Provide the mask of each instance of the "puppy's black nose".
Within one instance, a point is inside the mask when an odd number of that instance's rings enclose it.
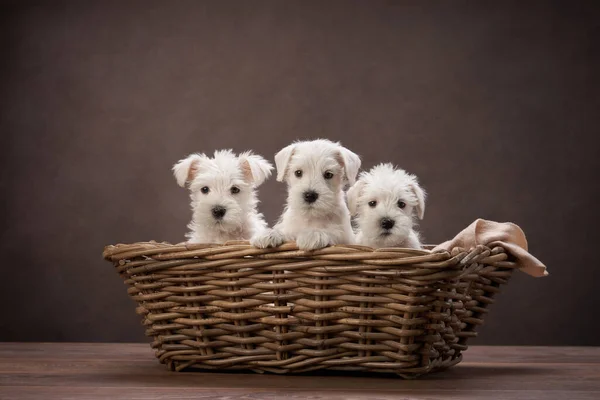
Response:
[[[216,206],[212,208],[212,214],[215,219],[222,219],[226,213],[227,209],[221,206]]]
[[[319,196],[317,192],[313,191],[307,191],[303,193],[304,200],[308,203],[313,203],[317,200]]]
[[[389,230],[393,228],[395,224],[395,222],[393,219],[387,218],[383,218],[380,223],[382,228],[386,230]]]

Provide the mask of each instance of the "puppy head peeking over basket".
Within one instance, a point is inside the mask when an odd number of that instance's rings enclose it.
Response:
[[[279,221],[272,230],[261,235],[257,235],[250,241],[254,246],[262,248],[280,246],[284,241],[296,240],[299,249],[308,250],[322,248],[329,245],[354,242],[349,213],[344,196],[344,185],[354,183],[361,163],[357,155],[339,144],[323,139],[296,142],[284,148],[275,155],[278,182],[285,181],[288,186],[287,204]]]
[[[348,191],[347,195],[349,208],[352,215],[356,215],[357,229],[356,243],[376,248],[389,247],[421,248],[419,236],[413,227],[415,218],[423,219],[425,207],[425,192],[419,185],[416,177],[400,169],[395,169],[392,164],[379,164],[368,172],[362,172],[358,180]]]
[[[257,210],[256,188],[260,185],[271,175],[272,165],[260,156],[247,151],[237,156],[230,150],[215,151],[213,159],[203,154],[193,154],[180,161],[172,168],[178,185],[189,187],[193,217],[188,227],[191,231],[186,235],[191,243],[223,243],[230,240],[248,240],[255,234],[266,229],[266,224],[262,215]]]

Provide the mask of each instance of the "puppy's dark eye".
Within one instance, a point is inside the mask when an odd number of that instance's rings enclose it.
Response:
[[[240,192],[240,191],[239,187],[235,186],[232,186],[230,190],[232,194],[236,194]]]
[[[205,187],[203,187],[199,190],[204,194],[208,194],[210,190],[206,185]]]
[[[368,204],[371,208],[375,207],[377,205],[377,201],[369,201]]]
[[[334,174],[329,171],[326,171],[323,175],[324,178],[328,180],[332,178],[333,178]]]
[[[398,205],[399,208],[404,209],[406,207],[406,203],[402,201],[398,201],[397,205]]]
[[[295,172],[295,176],[299,178],[301,178],[303,174],[302,170],[296,170]]]

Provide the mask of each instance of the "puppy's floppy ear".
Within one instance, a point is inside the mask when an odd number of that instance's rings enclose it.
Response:
[[[415,208],[417,213],[418,218],[422,220],[424,216],[425,206],[425,202],[426,194],[424,190],[420,186],[417,181],[416,177],[412,176],[412,181],[409,186],[412,191],[417,199],[417,204]]]
[[[239,155],[240,167],[244,175],[244,179],[248,182],[257,187],[270,177],[273,166],[261,156],[253,154],[249,151],[242,153]]]
[[[278,152],[275,156],[275,161],[277,172],[277,176],[276,181],[282,182],[285,178],[289,162],[295,151],[296,143],[292,143]]]
[[[347,149],[339,145],[339,156],[338,160],[342,166],[345,173],[346,179],[350,185],[354,185],[359,169],[361,165],[361,161],[358,155]]]
[[[184,187],[192,181],[196,176],[201,165],[207,158],[204,154],[192,154],[186,158],[181,160],[174,165],[172,169],[177,182],[179,186]]]
[[[359,179],[356,183],[349,188],[347,192],[347,199],[349,211],[352,216],[356,215],[358,210],[358,201],[361,195],[364,188],[365,184],[364,180]]]

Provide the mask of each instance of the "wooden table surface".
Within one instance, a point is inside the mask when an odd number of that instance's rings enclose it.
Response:
[[[0,343],[0,399],[193,399],[312,399],[342,400],[357,399],[381,400],[386,399],[468,399],[472,398],[499,399],[540,399],[549,400],[600,399],[600,347],[471,347],[464,354],[464,361],[451,369],[426,376],[416,380],[405,380],[389,376],[335,373],[294,376],[249,373],[195,372],[176,373],[170,372],[154,358],[153,352],[147,344]]]

